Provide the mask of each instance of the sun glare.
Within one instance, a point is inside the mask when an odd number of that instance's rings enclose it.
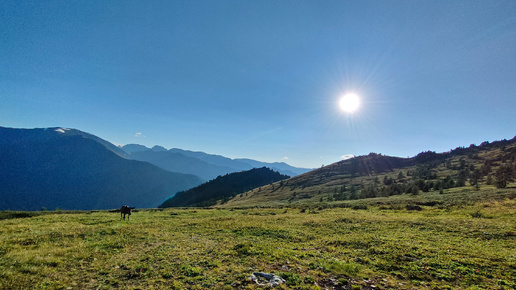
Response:
[[[348,93],[341,98],[339,102],[340,107],[344,112],[351,113],[355,112],[358,108],[360,104],[360,101],[359,96],[353,93]]]

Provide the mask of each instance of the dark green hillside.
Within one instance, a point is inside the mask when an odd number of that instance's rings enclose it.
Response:
[[[186,191],[179,192],[159,206],[160,208],[173,207],[202,206],[209,206],[214,205],[219,201],[227,201],[228,199],[251,189],[275,182],[288,178],[288,177],[265,167],[220,176],[215,179],[196,187]]]
[[[175,192],[201,184],[201,179],[195,176],[169,172],[148,163],[124,159],[94,139],[69,130],[47,129],[18,129],[0,128],[0,210],[39,210],[43,208],[52,209],[106,209],[117,208],[124,204],[139,207],[155,207]]]
[[[516,137],[510,140],[497,141],[492,143],[484,142],[479,146],[459,147],[446,153],[423,152],[412,158],[402,158],[386,156],[374,153],[335,163],[293,178],[249,191],[245,195],[236,197],[228,202],[227,206],[281,205],[310,202],[331,202],[408,194],[416,195],[431,192],[445,193],[458,190],[479,190],[483,188],[503,188],[511,186],[516,177]]]

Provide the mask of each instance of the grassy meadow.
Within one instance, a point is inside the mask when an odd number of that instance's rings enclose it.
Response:
[[[453,289],[516,289],[516,200],[511,189],[506,189],[496,198],[478,198],[466,204],[438,204],[421,205],[421,210],[407,210],[407,202],[403,203],[402,198],[424,198],[407,195],[399,196],[390,204],[381,199],[371,199],[366,203],[352,202],[335,207],[324,205],[291,207],[231,209],[187,209],[141,210],[132,214],[130,221],[121,221],[119,214],[107,211],[83,212],[50,211],[44,212],[0,212],[0,289],[236,289],[257,289],[261,287],[248,280],[248,275],[258,271],[276,274],[284,278],[287,283],[276,288],[297,289],[375,289]],[[454,193],[442,197],[453,200]]]

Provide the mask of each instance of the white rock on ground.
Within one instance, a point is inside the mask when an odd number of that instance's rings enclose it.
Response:
[[[282,284],[286,282],[284,279],[276,275],[268,273],[258,272],[254,272],[253,274],[248,277],[248,279],[252,281],[261,286],[264,286],[275,287]],[[265,283],[261,283],[260,280],[264,280],[268,282]],[[262,279],[259,278],[264,278]]]

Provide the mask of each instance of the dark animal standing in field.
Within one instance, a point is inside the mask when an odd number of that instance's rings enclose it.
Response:
[[[129,217],[131,214],[131,210],[132,208],[126,205],[122,206],[120,210],[121,214],[121,220],[123,215],[123,220],[125,220],[125,217],[127,213],[127,217],[129,221]]]

